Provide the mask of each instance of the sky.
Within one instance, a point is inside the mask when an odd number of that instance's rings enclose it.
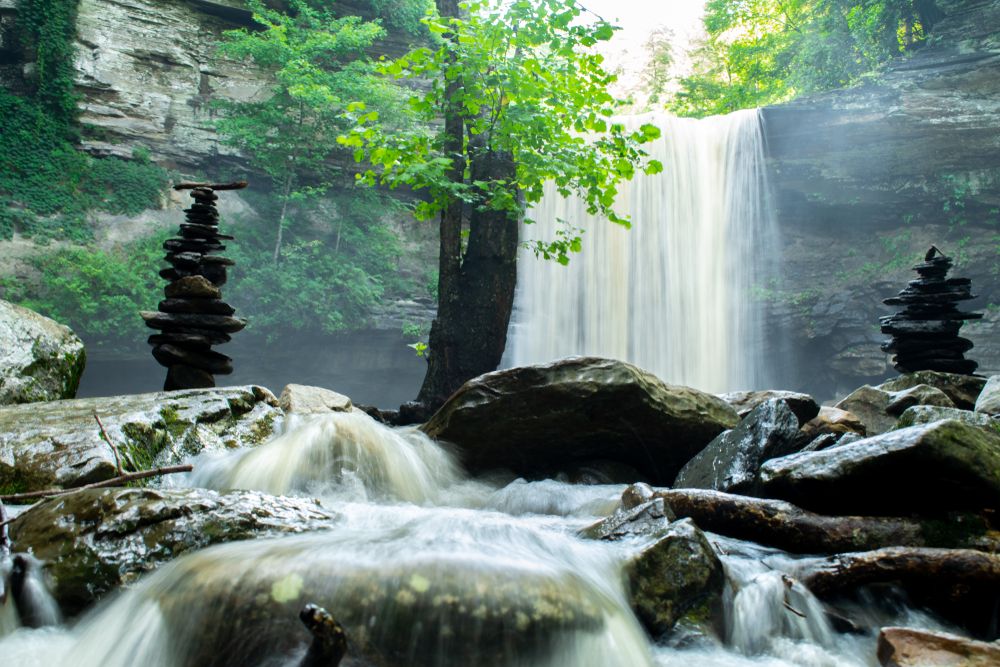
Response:
[[[660,27],[670,28],[676,36],[674,51],[676,74],[685,74],[689,63],[684,56],[691,42],[702,33],[701,21],[705,0],[579,0],[582,5],[602,18],[619,25],[622,29],[609,44],[603,48],[610,68],[621,67],[619,92],[626,92],[637,87],[641,71],[646,59],[643,47],[652,31]]]

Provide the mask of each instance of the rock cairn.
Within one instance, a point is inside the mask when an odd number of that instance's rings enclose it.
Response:
[[[960,312],[957,307],[958,302],[976,298],[971,292],[971,280],[966,278],[946,278],[953,261],[932,245],[923,262],[912,267],[920,275],[896,296],[883,301],[886,305],[905,306],[899,313],[881,318],[881,331],[893,337],[882,344],[881,349],[894,355],[894,367],[901,373],[929,370],[970,375],[977,369],[979,363],[965,358],[964,354],[973,348],[973,342],[958,335],[964,321],[982,318],[980,313]]]
[[[222,242],[234,238],[218,232],[217,191],[246,188],[246,182],[228,184],[182,183],[175,186],[175,190],[189,190],[194,201],[189,209],[185,209],[186,221],[180,225],[179,236],[164,241],[165,259],[171,266],[160,271],[160,276],[166,279],[165,298],[159,304],[157,312],[141,312],[148,327],[161,331],[148,339],[154,358],[168,369],[164,390],[215,387],[214,375],[230,374],[233,369],[232,358],[210,349],[214,345],[230,342],[231,334],[244,329],[247,321],[233,316],[235,309],[222,300],[220,287],[227,281],[227,267],[233,264],[232,260],[218,254],[226,249]]]

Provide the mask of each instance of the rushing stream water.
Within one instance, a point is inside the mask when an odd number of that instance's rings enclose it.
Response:
[[[782,573],[795,571],[797,559],[777,551],[712,535],[729,577],[722,639],[679,630],[663,644],[652,643],[627,605],[622,566],[635,543],[583,540],[576,531],[615,510],[624,485],[572,485],[556,480],[469,479],[451,454],[416,430],[390,430],[358,412],[287,420],[284,433],[261,447],[194,459],[196,471],[173,485],[252,489],[318,498],[341,518],[326,531],[217,545],[176,559],[70,624],[41,629],[17,628],[16,614],[7,603],[0,612],[0,657],[4,666],[183,667],[199,665],[296,666],[308,640],[295,615],[305,602],[321,602],[351,629],[353,647],[378,652],[390,665],[479,665],[581,667],[703,666],[708,667],[873,666],[875,632],[887,618],[868,617],[864,635],[835,634],[820,603],[799,584],[789,586]],[[906,622],[932,627],[930,618],[909,617]]]

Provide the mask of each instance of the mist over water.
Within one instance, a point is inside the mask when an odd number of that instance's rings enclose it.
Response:
[[[645,149],[665,166],[662,174],[636,177],[621,187],[618,210],[632,218],[630,231],[588,214],[582,200],[561,198],[554,188],[529,214],[537,223],[524,229],[525,239],[552,239],[563,222],[584,230],[582,253],[572,255],[569,266],[537,259],[525,249],[519,258],[518,290],[505,363],[512,365],[538,363],[572,355],[596,355],[630,361],[669,382],[715,392],[761,388],[773,382],[763,355],[764,335],[761,309],[753,294],[776,275],[779,251],[777,227],[769,196],[760,114],[754,109],[698,120],[650,114],[625,119],[630,128],[649,122],[661,128],[662,137]]]

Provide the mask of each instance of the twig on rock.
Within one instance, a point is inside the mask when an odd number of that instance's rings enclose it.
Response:
[[[12,502],[57,496],[66,495],[80,490],[120,486],[132,481],[158,476],[193,471],[193,466],[189,464],[175,466],[163,467],[150,470],[124,474],[114,478],[77,487],[65,489],[56,488],[52,489],[0,496],[0,501]]]
[[[118,450],[116,446],[107,433],[104,426],[99,417],[96,411],[94,413],[94,417],[99,427],[104,440],[108,443],[112,450],[115,458],[116,469],[119,476],[124,474]]]

